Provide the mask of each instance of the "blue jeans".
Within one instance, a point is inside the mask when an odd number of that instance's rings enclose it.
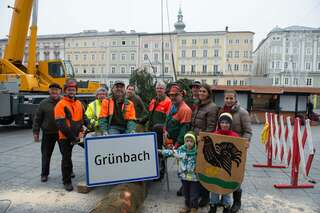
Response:
[[[227,206],[231,206],[232,202],[231,197],[231,193],[229,194],[221,195],[221,202],[220,201],[220,194],[214,193],[215,192],[210,192],[210,204],[213,205],[218,205],[216,204],[222,203],[222,205]]]

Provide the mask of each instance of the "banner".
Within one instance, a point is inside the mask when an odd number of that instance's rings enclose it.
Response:
[[[198,144],[196,167],[196,171],[198,175],[200,182],[207,190],[221,194],[227,194],[237,190],[240,186],[243,180],[245,169],[246,160],[247,152],[247,148],[248,139],[208,133],[200,132],[200,140]]]

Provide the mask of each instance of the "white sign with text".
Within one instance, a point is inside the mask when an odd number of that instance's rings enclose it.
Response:
[[[156,133],[138,133],[136,134],[129,134],[113,135],[93,137],[86,137],[85,140],[86,174],[86,181],[88,186],[108,185],[128,182],[132,182],[155,179],[159,178],[158,160],[156,136]]]

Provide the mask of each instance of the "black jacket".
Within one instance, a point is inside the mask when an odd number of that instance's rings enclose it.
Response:
[[[58,129],[55,122],[54,115],[54,109],[56,105],[60,99],[56,100],[55,100],[50,97],[48,97],[40,102],[39,106],[35,114],[33,124],[33,133],[38,134],[39,134],[40,129],[40,127],[43,132],[48,133],[58,133]]]

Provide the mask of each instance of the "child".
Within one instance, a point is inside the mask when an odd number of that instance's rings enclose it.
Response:
[[[219,204],[222,203],[222,204],[224,208],[223,213],[227,213],[231,212],[231,205],[232,203],[231,198],[231,194],[226,194],[221,196],[221,202],[220,199],[220,195],[214,192],[210,192],[210,208],[209,213],[215,213]],[[217,130],[212,133],[218,134],[231,136],[236,137],[240,137],[237,133],[231,130],[232,121],[233,119],[231,114],[229,113],[223,113],[219,116],[218,123],[218,130]]]
[[[200,188],[197,176],[195,172],[196,164],[196,156],[197,152],[196,147],[196,135],[192,132],[187,132],[184,137],[184,144],[176,150],[168,150],[170,149],[159,150],[164,156],[168,157],[172,156],[178,159],[178,175],[182,182],[183,186],[185,201],[186,207],[179,211],[181,213],[188,213],[186,212],[196,213],[198,208],[198,204],[199,190]]]

